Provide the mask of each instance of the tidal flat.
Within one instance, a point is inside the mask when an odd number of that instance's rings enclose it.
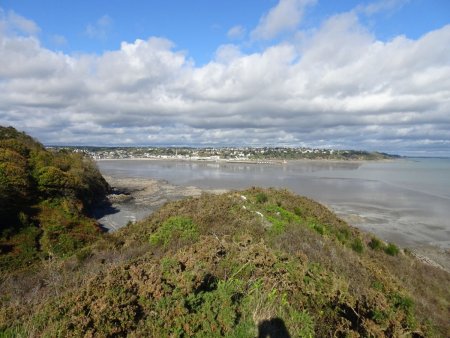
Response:
[[[190,196],[198,196],[203,191],[218,192],[255,186],[285,188],[294,192],[314,199],[324,204],[349,223],[361,229],[375,234],[385,240],[411,250],[424,259],[428,258],[450,271],[450,195],[450,159],[408,159],[406,160],[371,162],[301,161],[292,161],[283,165],[267,164],[171,161],[156,160],[103,160],[96,163],[111,185],[128,191],[132,195],[132,200],[112,204],[115,212],[98,217],[105,228],[114,229],[123,226],[129,221],[135,221],[145,217],[168,201]]]

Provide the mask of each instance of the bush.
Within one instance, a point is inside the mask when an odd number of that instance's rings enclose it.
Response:
[[[0,243],[2,250],[0,260],[14,262],[18,264],[7,264],[8,269],[19,268],[22,262],[27,265],[42,254],[54,253],[60,256],[65,256],[97,238],[99,228],[94,220],[88,218],[86,214],[94,206],[94,202],[103,198],[110,188],[96,167],[94,162],[90,161],[79,154],[75,154],[67,151],[61,152],[47,151],[44,146],[25,134],[17,131],[11,127],[7,128],[0,126]],[[25,235],[21,230],[30,227],[36,227],[36,236],[31,240],[22,240]]]
[[[325,233],[325,228],[322,224],[318,223],[315,223],[313,229],[318,233],[321,235],[324,235]]]
[[[360,238],[356,238],[353,242],[351,246],[352,250],[353,250],[358,253],[362,253],[364,249],[364,246]]]
[[[268,198],[266,194],[262,193],[258,193],[256,196],[256,202],[258,203],[262,203],[260,204],[267,202],[268,200]]]
[[[369,247],[373,250],[378,250],[382,249],[384,245],[383,244],[380,240],[374,237],[373,237],[369,243]]]
[[[346,244],[349,240],[351,236],[350,230],[347,228],[340,228],[336,233],[336,237],[342,244]]]
[[[303,216],[303,212],[301,208],[297,207],[294,207],[294,212],[297,216],[301,217]]]
[[[389,255],[394,256],[398,255],[399,251],[399,249],[395,244],[391,243],[389,243],[387,247],[384,249],[385,253]]]
[[[150,243],[154,245],[162,244],[166,248],[173,239],[178,238],[182,240],[194,241],[199,238],[199,233],[197,225],[190,219],[185,217],[179,216],[174,216],[166,220],[157,230],[157,231],[150,236]]]

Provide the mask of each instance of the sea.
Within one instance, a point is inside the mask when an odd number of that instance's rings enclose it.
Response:
[[[293,161],[283,164],[267,164],[163,160],[101,160],[96,163],[103,174],[116,177],[161,179],[178,186],[194,186],[204,189],[243,189],[254,186],[284,188],[301,195],[312,198],[325,205],[351,224],[359,228],[373,233],[386,241],[393,242],[403,247],[412,247],[430,245],[446,249],[450,248],[450,158],[404,158],[390,161],[365,161],[357,162],[313,161],[307,160]]]

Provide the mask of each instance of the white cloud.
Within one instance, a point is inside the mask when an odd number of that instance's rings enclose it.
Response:
[[[0,6],[0,34],[3,30],[5,34],[6,33],[10,32],[10,33],[22,35],[22,34],[29,35],[37,35],[40,31],[39,26],[33,21],[25,18],[17,14],[13,11],[5,12]]]
[[[381,0],[379,1],[373,2],[365,5],[361,5],[357,6],[356,10],[365,14],[369,16],[382,12],[391,12],[399,9],[411,1],[409,0]]]
[[[409,39],[401,35],[388,42],[378,41],[359,21],[354,12],[331,17],[315,30],[306,33],[300,43],[286,42],[271,46],[258,53],[246,54],[235,45],[223,45],[218,48],[214,60],[197,68],[184,53],[175,50],[172,41],[160,38],[123,42],[120,49],[97,55],[83,55],[71,56],[46,49],[35,36],[19,36],[0,29],[0,125],[11,125],[26,131],[48,143],[118,144],[122,143],[185,144],[243,144],[336,145],[349,148],[366,148],[397,152],[403,149],[421,151],[448,152],[450,134],[450,24],[416,39]]]
[[[104,15],[98,19],[94,24],[91,23],[86,26],[85,32],[87,36],[94,39],[98,39],[102,40],[106,39],[109,32],[112,26],[113,22],[113,20],[108,15]]]
[[[227,33],[228,38],[233,39],[241,39],[245,36],[246,32],[246,30],[244,27],[240,25],[237,25],[230,28]]]
[[[294,31],[298,26],[303,16],[305,8],[309,5],[315,4],[316,0],[280,0],[278,4],[274,7],[266,14],[262,16],[257,27],[251,32],[251,37],[256,40],[269,40],[276,37],[279,34],[286,31]]]
[[[231,44],[225,44],[227,45],[222,45],[217,49],[216,54],[215,60],[219,62],[220,63],[229,63],[239,58],[243,55],[241,52],[239,47],[235,45]]]
[[[56,34],[51,37],[51,40],[53,44],[60,47],[63,46],[67,45],[67,40],[64,36]]]

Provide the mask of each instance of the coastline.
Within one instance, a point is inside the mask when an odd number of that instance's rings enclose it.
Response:
[[[139,221],[148,217],[167,202],[186,198],[199,196],[204,193],[222,194],[232,189],[203,189],[193,186],[184,186],[174,185],[167,181],[148,178],[122,177],[104,176],[108,183],[115,189],[115,193],[109,196],[112,208],[117,211],[111,215],[117,217],[111,221],[108,214],[99,220],[105,228],[112,232],[124,226],[130,221],[134,222]],[[444,270],[450,273],[450,249],[441,248],[437,246],[422,244],[415,246],[399,246],[408,251],[419,260],[424,263]],[[348,218],[341,214],[340,217],[350,224],[366,232],[371,232],[358,227],[351,219],[350,214]],[[122,197],[115,199],[116,195],[122,195]],[[333,208],[327,207],[334,212]],[[395,239],[391,241],[395,244]]]
[[[218,194],[228,191],[224,189],[213,189],[207,190],[192,186],[179,186],[171,184],[164,180],[129,177],[116,177],[104,175],[104,178],[113,189],[112,193],[107,196],[108,204],[98,207],[96,219],[106,231],[115,231],[124,226],[129,222],[136,222],[146,218],[167,202],[185,198],[199,196],[205,192]]]
[[[275,165],[283,165],[295,163],[368,163],[378,163],[376,162],[387,163],[401,160],[405,160],[404,158],[392,159],[376,159],[372,160],[366,159],[301,159],[275,160],[276,159],[259,160],[241,160],[219,159],[215,160],[211,159],[201,159],[179,158],[159,158],[137,157],[130,157],[126,158],[104,158],[98,159],[96,158],[92,159],[96,162],[111,161],[159,161],[182,162],[211,163],[249,164],[264,165],[268,164]]]

